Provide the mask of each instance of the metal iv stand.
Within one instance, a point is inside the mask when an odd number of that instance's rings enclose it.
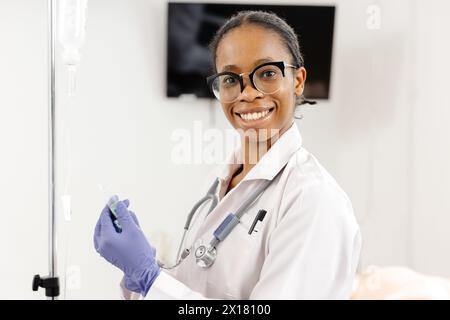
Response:
[[[49,66],[48,81],[49,112],[48,117],[49,122],[48,133],[48,173],[49,177],[48,182],[48,226],[49,264],[49,275],[42,277],[39,274],[34,276],[32,288],[36,292],[40,287],[45,288],[45,294],[48,300],[55,300],[59,296],[60,286],[56,271],[56,238],[55,191],[55,45],[56,5],[56,0],[48,0],[48,62]]]

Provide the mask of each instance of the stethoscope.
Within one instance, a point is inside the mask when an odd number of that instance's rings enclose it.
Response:
[[[226,217],[215,230],[212,238],[208,245],[199,245],[195,250],[195,256],[196,264],[202,268],[208,268],[212,266],[216,260],[218,243],[225,241],[224,240],[239,223],[240,219],[250,206],[256,201],[283,170],[282,168],[279,173],[271,180],[266,180],[256,188],[256,189],[242,204],[236,211],[235,213],[229,213]],[[167,266],[159,261],[158,262],[161,268],[168,269],[172,269],[178,266],[191,252],[191,248],[186,248],[182,251],[186,236],[189,230],[192,219],[200,207],[207,202],[211,200],[211,204],[207,213],[208,216],[218,204],[217,189],[220,180],[216,178],[204,197],[195,204],[187,217],[182,238],[178,249],[176,263],[171,266]]]

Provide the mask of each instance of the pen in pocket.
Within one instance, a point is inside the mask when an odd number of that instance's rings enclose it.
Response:
[[[248,234],[251,235],[254,230],[256,225],[258,221],[263,221],[264,218],[267,212],[266,210],[262,209],[260,210],[259,210],[249,230]]]

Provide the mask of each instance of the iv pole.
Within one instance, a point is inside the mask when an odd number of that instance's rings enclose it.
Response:
[[[48,0],[48,65],[49,69],[48,78],[48,89],[49,111],[48,118],[49,122],[48,133],[48,220],[49,269],[49,275],[44,277],[37,275],[34,276],[32,288],[36,292],[40,287],[45,288],[45,292],[47,299],[52,300],[57,299],[60,290],[59,281],[56,268],[56,232],[55,199],[55,41],[56,9],[56,0]]]

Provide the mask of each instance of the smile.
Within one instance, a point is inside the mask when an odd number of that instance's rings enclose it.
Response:
[[[267,118],[270,116],[274,109],[273,106],[272,108],[262,111],[256,112],[252,112],[240,113],[236,112],[237,115],[243,120],[247,122],[255,121]]]

